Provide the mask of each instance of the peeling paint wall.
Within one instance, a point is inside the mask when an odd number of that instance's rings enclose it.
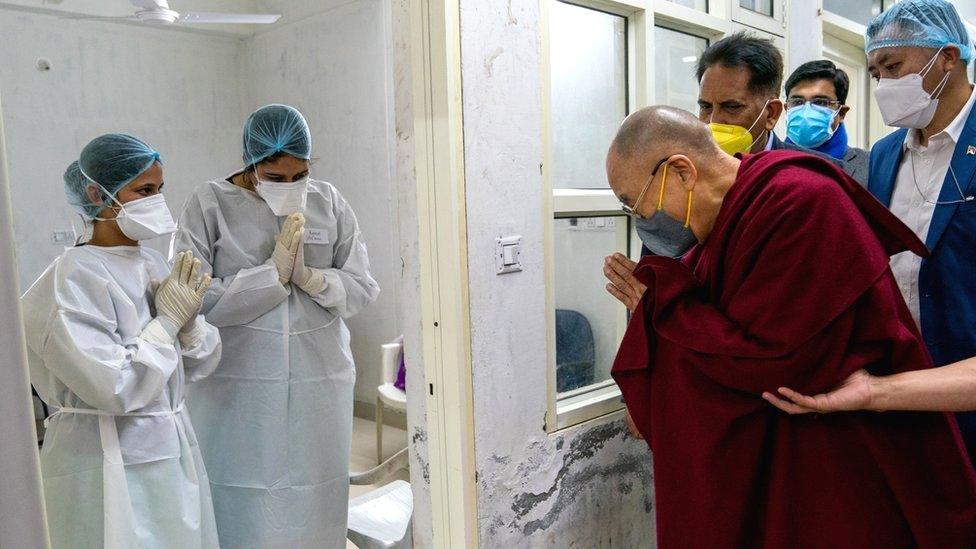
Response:
[[[478,510],[481,547],[652,547],[654,543],[651,459],[645,444],[630,437],[619,414],[549,435],[544,428],[547,400],[546,311],[543,229],[548,220],[543,217],[542,136],[539,0],[511,0],[507,2],[461,1],[461,25],[465,176],[467,209]],[[510,235],[522,235],[522,273],[495,275],[494,239]]]

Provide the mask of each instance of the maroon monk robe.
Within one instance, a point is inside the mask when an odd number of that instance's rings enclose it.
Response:
[[[681,261],[659,257],[644,258],[634,274],[649,288],[631,321],[612,370],[635,423],[653,450],[658,538],[661,547],[898,548],[976,548],[976,475],[967,461],[955,421],[945,413],[867,412],[788,416],[761,400],[761,393],[786,386],[811,395],[833,388],[861,367],[880,376],[932,366],[920,336],[889,269],[889,255],[908,249],[925,255],[924,244],[866,191],[827,160],[789,151],[772,151],[745,156],[709,237]]]

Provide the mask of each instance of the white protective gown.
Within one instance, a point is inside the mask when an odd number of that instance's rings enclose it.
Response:
[[[199,316],[196,321],[203,337],[192,347],[156,344],[138,337],[153,317],[150,280],[162,281],[171,271],[162,254],[141,246],[103,247],[87,245],[69,249],[56,259],[24,295],[23,304],[32,385],[52,409],[41,452],[42,475],[52,548],[217,548],[217,534],[207,476],[189,416],[182,408],[185,382],[209,375],[219,362],[221,347],[218,331]]]
[[[222,180],[199,185],[184,207],[174,249],[191,249],[214,279],[202,309],[209,323],[219,327],[225,350],[217,373],[190,388],[188,405],[199,435],[211,483],[220,541],[223,547],[339,548],[345,546],[348,494],[348,481],[355,372],[348,330],[344,321],[375,300],[380,290],[370,274],[367,254],[353,210],[330,183],[312,180],[308,190],[304,250],[306,265],[325,270],[326,290],[312,297],[291,283],[283,287],[270,257],[283,222],[257,194]]]

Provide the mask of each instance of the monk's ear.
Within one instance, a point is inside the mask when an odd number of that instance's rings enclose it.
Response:
[[[680,154],[672,157],[670,161],[670,170],[675,176],[684,188],[689,191],[693,189],[698,179],[698,173],[696,167],[689,157]]]

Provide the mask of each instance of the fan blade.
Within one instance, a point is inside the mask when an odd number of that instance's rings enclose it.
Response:
[[[130,3],[135,6],[146,10],[165,9],[169,9],[168,2],[167,0],[130,0]]]
[[[255,14],[221,13],[190,12],[181,14],[179,21],[180,23],[201,24],[271,24],[276,22],[281,16],[277,14]]]
[[[97,16],[75,15],[65,15],[58,18],[81,21],[139,21],[139,19],[133,16]]]

